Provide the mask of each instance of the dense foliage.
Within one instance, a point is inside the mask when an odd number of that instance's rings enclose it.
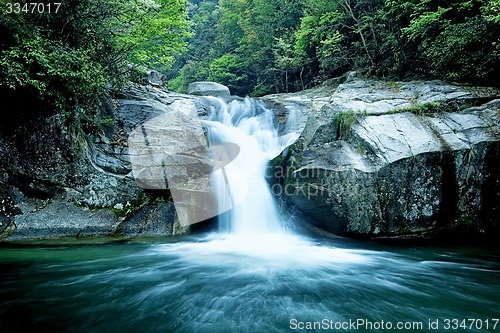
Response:
[[[201,80],[212,80],[228,85],[233,93],[258,95],[271,92],[299,90],[355,68],[366,75],[394,78],[437,78],[446,80],[488,84],[497,84],[500,76],[500,0],[213,0],[191,0],[189,9],[194,31],[187,53],[179,58],[171,75],[176,78],[170,82],[173,89],[184,90],[189,82]]]
[[[205,80],[216,81],[229,86],[233,93],[259,95],[268,93],[301,90],[355,68],[363,74],[395,79],[430,78],[496,85],[500,72],[500,0],[188,0],[65,0],[57,13],[6,13],[3,0],[0,22],[0,94],[43,99],[45,104],[66,109],[75,105],[93,105],[108,83],[118,84],[126,79],[131,63],[169,72],[171,89],[183,91],[190,82]]]
[[[21,3],[21,10],[16,13],[7,13],[6,1],[1,3],[0,28],[0,92],[3,100],[16,98],[25,101],[38,101],[37,106],[62,110],[75,116],[90,116],[93,108],[108,84],[118,84],[126,79],[131,63],[152,67],[167,68],[173,63],[173,55],[181,51],[185,46],[184,38],[189,36],[187,31],[188,25],[184,0],[65,0],[55,13],[55,7],[49,12],[40,13]]]

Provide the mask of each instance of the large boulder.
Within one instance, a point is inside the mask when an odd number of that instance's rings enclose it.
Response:
[[[500,162],[500,100],[492,100],[498,91],[483,94],[441,82],[424,82],[398,83],[355,80],[338,86],[319,87],[312,91],[268,97],[282,101],[298,103],[308,115],[307,123],[301,136],[291,148],[288,155],[279,162],[288,169],[283,174],[284,192],[290,201],[309,217],[314,224],[336,234],[363,237],[421,236],[434,234],[437,230],[465,229],[480,233],[493,229],[498,230],[497,215],[500,211],[500,176],[498,169]]]
[[[142,208],[133,216],[127,220],[119,224],[114,233],[116,236],[129,237],[153,237],[174,235],[178,234],[182,234],[186,232],[185,228],[177,222],[177,214],[173,203],[169,202],[153,205],[149,205]]]
[[[99,128],[105,135],[87,136],[69,127],[62,116],[56,113],[47,116],[42,114],[36,119],[20,118],[12,125],[0,124],[0,152],[3,157],[0,161],[0,240],[13,240],[92,236],[164,236],[189,232],[189,226],[181,225],[167,189],[149,191],[138,186],[133,177],[130,152],[127,139],[132,132],[153,119],[181,111],[196,113],[198,97],[167,92],[160,84],[147,84],[130,83],[127,88],[119,93],[111,93],[115,97],[103,101],[103,106],[98,117],[105,120]],[[182,139],[174,136],[168,144],[179,147]]]
[[[229,88],[221,84],[213,82],[194,82],[188,85],[188,94],[201,96],[205,96],[224,97],[230,96],[230,92]]]

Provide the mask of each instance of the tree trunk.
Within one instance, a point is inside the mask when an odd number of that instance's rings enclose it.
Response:
[[[355,21],[362,43],[372,67],[375,65],[371,55],[368,49],[367,43],[363,33],[360,28],[359,21],[356,17],[354,13],[351,5],[350,0],[344,0],[345,8],[349,13],[353,20]]]

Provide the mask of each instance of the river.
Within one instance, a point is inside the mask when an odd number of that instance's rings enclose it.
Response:
[[[363,319],[373,322],[422,322],[423,329],[405,331],[444,332],[445,319],[480,319],[484,330],[467,329],[449,330],[467,332],[498,332],[500,327],[493,328],[494,319],[500,317],[500,256],[498,251],[479,248],[395,247],[337,239],[297,238],[294,243],[274,241],[270,245],[265,238],[250,244],[240,239],[211,234],[165,240],[138,240],[120,241],[104,240],[15,244],[4,244],[0,249],[0,332],[291,332],[297,319],[297,332],[301,323],[328,320],[335,322]],[[439,320],[440,330],[428,330],[428,321]],[[361,326],[359,332],[376,332]],[[491,324],[487,331],[486,320]]]

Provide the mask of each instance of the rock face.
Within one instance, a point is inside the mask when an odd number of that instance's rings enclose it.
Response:
[[[410,235],[433,235],[438,231],[450,232],[454,230],[490,233],[499,228],[497,215],[500,211],[500,100],[493,98],[499,95],[497,90],[467,89],[438,82],[387,83],[371,81],[355,80],[337,86],[323,86],[313,90],[292,94],[267,96],[272,100],[298,104],[309,117],[300,139],[290,148],[288,156],[274,163],[286,167],[282,181],[288,199],[308,216],[314,224],[332,233],[361,237],[386,237]]]
[[[147,68],[142,66],[137,66],[129,63],[129,69],[131,72],[131,80],[136,83],[143,85],[149,85],[163,88],[164,92],[167,88],[167,83],[168,79],[164,74],[158,71]]]
[[[230,96],[229,88],[223,85],[213,82],[195,82],[188,85],[188,94],[201,96],[205,96],[224,97]]]
[[[189,112],[197,112],[197,97],[169,92],[158,84],[141,84],[131,83],[126,90],[113,98],[105,101],[99,116],[103,119],[114,119],[111,123],[102,123],[99,135],[86,136],[69,128],[61,115],[42,115],[34,120],[27,117],[17,120],[12,124],[0,126],[0,153],[2,157],[0,164],[0,240],[12,240],[97,236],[167,236],[189,232],[189,226],[180,225],[168,190],[146,190],[137,185],[133,177],[127,138],[132,131],[151,119],[180,109]],[[173,146],[179,143],[171,142]]]
[[[155,237],[169,235],[173,235],[185,233],[186,229],[178,224],[176,223],[164,223],[167,221],[174,221],[177,217],[175,208],[172,202],[168,202],[152,206],[142,207],[134,216],[119,224],[114,231],[114,235],[126,237]]]

